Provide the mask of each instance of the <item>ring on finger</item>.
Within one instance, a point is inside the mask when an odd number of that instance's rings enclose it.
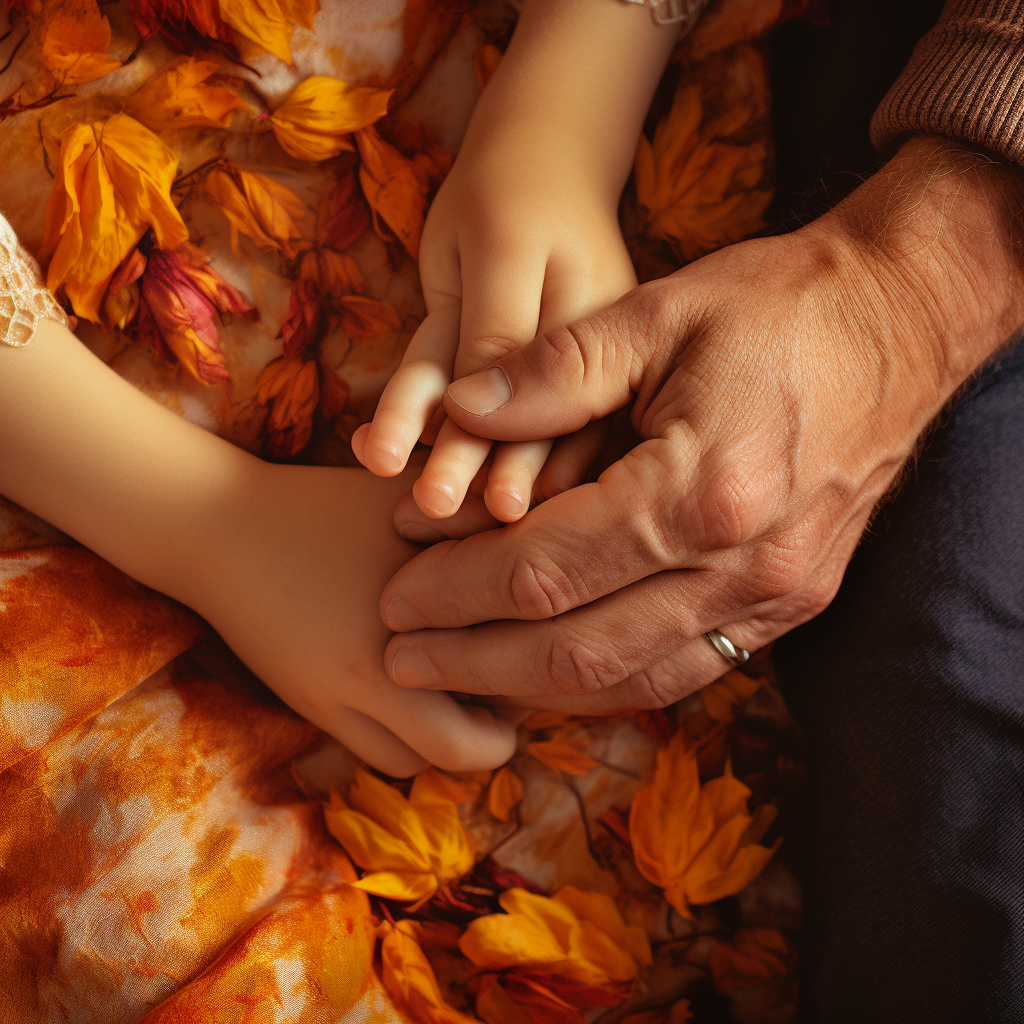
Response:
[[[733,664],[738,666],[747,662],[750,656],[748,651],[736,645],[715,628],[703,634],[718,653]]]

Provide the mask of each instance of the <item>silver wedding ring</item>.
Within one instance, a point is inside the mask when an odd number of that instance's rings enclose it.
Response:
[[[705,637],[718,653],[735,665],[741,665],[748,661],[750,654],[745,649],[738,647],[718,630],[714,629],[704,633]]]

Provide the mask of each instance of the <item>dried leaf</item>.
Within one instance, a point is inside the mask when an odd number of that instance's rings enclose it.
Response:
[[[509,821],[513,811],[522,800],[524,789],[522,781],[512,768],[505,766],[497,771],[489,787],[487,802],[489,812],[499,820],[505,822]]]
[[[319,5],[318,0],[219,0],[221,18],[230,26],[285,62],[291,63],[290,41],[295,26],[300,26],[312,31],[316,13]]]
[[[700,785],[695,751],[687,749],[684,736],[678,733],[660,753],[654,781],[636,796],[631,807],[629,826],[636,866],[646,878],[665,890],[665,898],[681,915],[692,918],[691,905],[707,904],[739,891],[760,874],[778,847],[778,842],[770,849],[758,845],[747,829],[755,819],[746,811],[750,790],[733,776],[728,764],[724,775]]]
[[[173,249],[187,242],[187,230],[169,195],[178,161],[172,151],[141,123],[124,114],[116,114],[104,123],[73,124],[60,135],[60,157],[48,205],[40,261],[47,266],[47,285],[53,292],[62,286],[77,315],[97,322],[100,318],[100,306],[114,273],[150,227],[160,248]]]
[[[210,384],[229,377],[219,343],[218,314],[238,314],[253,322],[260,315],[238,291],[221,278],[206,262],[200,250],[188,243],[172,251],[155,249],[150,252],[142,279],[137,338],[165,359],[182,364],[197,380]]]
[[[189,42],[196,43],[204,39],[230,43],[233,37],[231,30],[221,18],[219,0],[129,0],[129,8],[132,18],[144,39],[150,39],[162,30],[186,50],[190,50]]]
[[[360,188],[354,168],[349,167],[338,175],[337,183],[321,204],[317,214],[316,244],[321,247],[329,247],[335,250],[344,250],[358,239],[370,224],[370,212]]]
[[[351,295],[340,299],[342,327],[351,337],[363,339],[398,333],[401,329],[401,322],[393,307],[387,302],[363,296]]]
[[[388,930],[381,945],[381,979],[385,989],[398,1010],[408,1019],[419,1024],[474,1024],[474,1019],[456,1010],[444,1001],[435,975],[417,940],[418,932],[417,923],[407,920],[402,920]]]
[[[760,141],[745,145],[726,140],[740,131],[756,114],[752,102],[736,101],[723,114],[704,123],[699,87],[682,83],[676,94],[669,114],[656,128],[653,143],[641,136],[634,168],[637,202],[646,212],[649,236],[670,241],[683,260],[693,260],[723,246],[741,240],[763,227],[762,216],[771,198],[770,192],[755,187],[764,179],[768,163],[768,151]]]
[[[763,927],[739,928],[729,942],[718,942],[709,956],[709,965],[716,989],[723,994],[729,994],[786,974],[788,970],[785,960],[791,953],[790,945],[778,929]]]
[[[301,160],[318,161],[338,156],[342,151],[354,149],[350,134],[373,123],[386,113],[388,101],[393,91],[352,85],[338,78],[318,75],[302,81],[269,119],[280,146],[291,155]]]
[[[700,696],[706,712],[710,718],[722,722],[731,721],[736,708],[746,703],[761,686],[762,681],[751,677],[740,671],[732,671],[722,678],[700,690]]]
[[[384,226],[398,238],[412,257],[416,260],[426,212],[428,191],[426,182],[418,175],[412,162],[382,138],[375,128],[367,127],[356,132],[355,137],[361,161],[359,175],[363,192],[372,212],[374,227],[382,237],[390,237]]]
[[[121,66],[121,61],[107,54],[111,44],[111,30],[108,20],[101,14],[95,0],[51,0],[42,6],[36,27],[41,61],[52,72],[59,83],[66,86],[84,83],[100,78]]]
[[[468,773],[457,775],[431,767],[416,775],[410,797],[418,802],[442,801],[458,804],[476,801],[493,775],[490,771]]]
[[[527,746],[527,752],[554,770],[575,776],[583,776],[599,766],[598,762],[572,744],[558,740],[550,740],[531,743]]]
[[[132,96],[126,108],[127,112],[155,131],[194,127],[227,128],[233,112],[245,104],[237,92],[233,80],[220,75],[221,66],[212,61],[181,57],[149,81]]]
[[[256,401],[269,408],[265,429],[264,454],[271,457],[284,458],[293,456],[305,447],[311,437],[313,416],[319,400],[319,377],[316,361],[303,361],[282,356],[268,364],[261,373],[257,384]]]
[[[324,812],[328,828],[356,864],[367,872],[356,886],[374,894],[410,901],[421,901],[430,896],[439,886],[461,877],[473,867],[475,847],[459,818],[454,802],[433,798],[424,801],[413,794],[408,801],[398,791],[362,769],[358,769],[356,781],[349,791],[347,803],[335,792]]]
[[[237,244],[237,231],[247,235],[259,248],[278,248],[287,258],[292,259],[307,245],[312,232],[312,212],[293,191],[271,177],[230,166],[215,166],[203,177],[202,194],[205,199],[222,210],[232,228],[233,244]]]

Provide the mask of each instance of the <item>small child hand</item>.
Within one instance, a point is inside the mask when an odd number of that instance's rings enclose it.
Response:
[[[382,396],[372,423],[359,428],[351,443],[359,460],[380,477],[400,473],[418,439],[433,443],[433,451],[412,492],[420,509],[432,518],[445,518],[456,512],[491,452],[492,442],[470,435],[449,420],[432,424],[450,380],[475,372],[538,335],[609,305],[637,283],[617,221],[617,193],[583,157],[578,141],[557,127],[504,125],[500,132],[477,132],[468,139],[430,210],[420,251],[420,272],[428,313]],[[496,445],[482,490],[486,507],[497,520],[511,522],[523,516],[534,499],[548,497],[579,482],[603,439],[598,428],[565,439]]]

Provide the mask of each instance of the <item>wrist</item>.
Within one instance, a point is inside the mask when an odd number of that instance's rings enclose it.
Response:
[[[872,354],[876,367],[886,366],[890,379],[879,391],[891,393],[890,408],[897,408],[914,440],[963,383],[1016,335],[1024,321],[1024,248],[1019,213],[1024,201],[1024,176],[1020,169],[978,151],[937,137],[921,136],[908,141],[889,163],[831,212],[803,230],[826,245],[834,264],[837,287],[850,290],[850,306],[873,325],[868,333],[878,350]]]

